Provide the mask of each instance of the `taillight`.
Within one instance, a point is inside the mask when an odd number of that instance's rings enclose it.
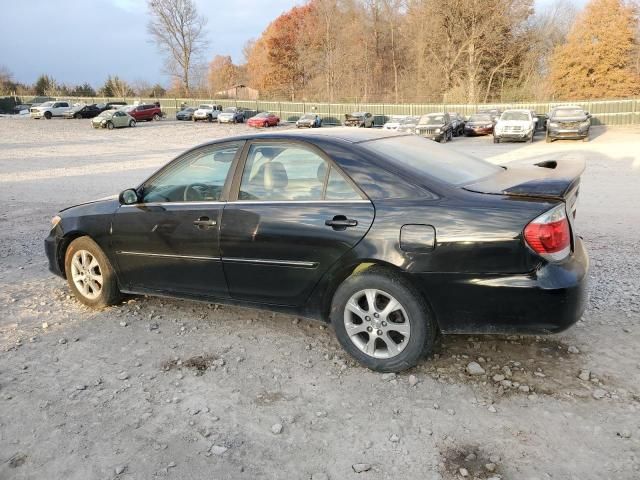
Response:
[[[570,227],[566,214],[564,204],[560,204],[536,218],[527,225],[524,230],[524,238],[529,247],[540,256],[551,261],[559,261],[567,257],[570,252],[571,240]]]

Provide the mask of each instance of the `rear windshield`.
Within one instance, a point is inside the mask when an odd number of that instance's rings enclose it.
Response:
[[[469,121],[474,122],[492,122],[492,117],[488,114],[473,114],[469,119]]]
[[[502,114],[501,119],[501,120],[510,121],[508,120],[517,121],[526,121],[530,120],[530,118],[529,114],[525,112],[511,111],[507,111]]]
[[[419,122],[420,124],[433,125],[441,125],[445,123],[444,120],[444,116],[442,115],[438,115],[428,114],[430,115],[425,115],[421,117]]]
[[[477,158],[454,152],[450,149],[439,146],[432,141],[418,136],[397,136],[360,143],[362,147],[385,158],[389,163],[406,171],[414,176],[428,176],[453,185],[464,185],[495,174],[502,171],[501,167]]]

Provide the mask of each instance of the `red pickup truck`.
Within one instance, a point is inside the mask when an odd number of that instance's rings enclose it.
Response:
[[[124,110],[137,121],[141,121],[145,120],[149,121],[154,120],[156,121],[162,119],[162,112],[159,106],[152,104],[144,104],[140,105],[127,107],[126,106]]]

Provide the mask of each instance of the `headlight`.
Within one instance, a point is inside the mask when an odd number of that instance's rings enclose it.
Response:
[[[436,128],[435,131],[435,133],[440,133],[441,131],[441,129],[440,128]]]
[[[102,122],[100,123],[105,124],[106,123],[106,119],[104,119],[100,121]]]
[[[55,228],[61,220],[61,218],[58,214],[51,219],[51,222],[52,228]]]
[[[590,126],[590,122],[591,121],[587,120],[581,123],[581,127],[586,127]]]

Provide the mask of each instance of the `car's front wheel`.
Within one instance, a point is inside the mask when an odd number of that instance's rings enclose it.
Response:
[[[333,298],[330,316],[337,337],[343,348],[359,362],[370,369],[385,372],[397,372],[413,367],[427,354],[432,350],[437,331],[434,320],[426,303],[419,293],[402,277],[397,273],[376,267],[372,267],[362,272],[353,275],[343,282],[337,290]]]
[[[121,296],[117,286],[116,276],[106,256],[100,248],[90,237],[84,236],[72,241],[65,252],[65,271],[69,286],[77,299],[84,304],[93,308],[102,308],[117,303]]]
[[[114,129],[114,125],[110,120],[109,122],[107,122],[106,126],[108,127],[106,128],[110,130]]]
[[[129,125],[129,127],[135,127],[136,125],[136,124],[135,120],[130,120]]]
[[[44,115],[45,119],[50,120],[52,117],[52,113],[47,111],[47,112],[44,113]]]

